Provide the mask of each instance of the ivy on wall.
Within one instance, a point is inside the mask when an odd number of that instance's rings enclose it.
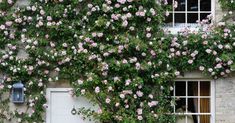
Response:
[[[85,96],[99,106],[100,110],[94,111],[83,109],[81,112],[88,116],[92,116],[101,122],[107,123],[114,122],[133,123],[137,122],[150,123],[169,123],[174,122],[175,117],[169,114],[172,110],[175,101],[169,97],[172,87],[172,82],[176,77],[181,75],[185,72],[193,70],[199,70],[213,78],[226,77],[229,73],[235,69],[234,60],[234,48],[235,44],[234,39],[234,25],[229,25],[221,22],[216,26],[209,24],[210,17],[200,23],[199,31],[189,32],[191,31],[186,29],[176,35],[172,35],[161,28],[165,17],[170,9],[166,0],[151,1],[147,0],[66,0],[31,0],[30,5],[18,8],[18,7],[11,8],[16,1],[6,0],[0,0],[0,45],[1,51],[0,68],[4,76],[4,83],[0,83],[0,93],[6,93],[11,91],[12,84],[20,80],[25,84],[26,110],[10,110],[8,106],[9,98],[1,100],[6,103],[0,106],[0,114],[1,120],[11,120],[15,117],[18,122],[31,123],[44,121],[43,113],[47,107],[46,103],[45,92],[48,83],[66,79],[68,80],[74,89],[70,92],[72,96]],[[22,54],[27,55],[27,57],[22,57]]]

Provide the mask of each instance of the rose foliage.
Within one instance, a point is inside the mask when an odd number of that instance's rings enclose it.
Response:
[[[100,108],[96,111],[82,108],[80,112],[87,116],[91,116],[98,121],[106,123],[116,122],[131,123],[174,123],[175,116],[170,114],[175,101],[169,97],[172,90],[171,86],[174,79],[188,71],[199,70],[212,78],[225,77],[235,69],[235,48],[235,26],[223,23],[216,26],[209,23],[209,19],[199,22],[198,31],[191,31],[186,29],[173,36],[162,28],[165,17],[171,8],[165,0],[63,0],[31,0],[28,5],[18,7],[17,1],[7,0],[0,0],[0,68],[5,82],[0,83],[0,93],[4,94],[11,91],[12,85],[18,81],[22,81],[25,86],[24,90],[26,98],[24,105],[28,107],[27,110],[10,110],[8,105],[11,97],[1,100],[0,109],[0,121],[5,122],[3,121],[15,119],[19,122],[30,123],[36,123],[44,122],[44,111],[47,106],[46,103],[45,90],[49,83],[55,83],[61,80],[67,80],[74,89],[70,91],[72,96],[85,96]]]

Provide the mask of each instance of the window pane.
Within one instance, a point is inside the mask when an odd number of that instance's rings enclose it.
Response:
[[[175,16],[175,23],[185,23],[185,14],[183,13],[176,13]]]
[[[187,123],[197,123],[197,116],[195,115],[188,115],[187,118]]]
[[[165,25],[171,27],[173,26],[173,14],[171,12],[168,17],[166,17],[165,21]]]
[[[198,13],[189,13],[188,16],[188,23],[196,23],[198,19]]]
[[[185,25],[185,14],[183,13],[176,13],[175,16],[175,26],[178,27],[184,27]]]
[[[193,119],[193,122],[189,122],[188,120],[188,123],[198,123],[199,115],[192,115]]]
[[[201,98],[200,101],[200,113],[210,113],[210,99],[208,98]]]
[[[210,123],[210,116],[208,115],[201,115],[200,118],[200,123]]]
[[[186,99],[184,98],[180,98],[176,100],[176,113],[184,113],[186,110]]]
[[[211,0],[200,0],[200,10],[203,11],[211,11]]]
[[[196,81],[189,81],[188,84],[188,96],[198,96],[198,82]]]
[[[210,96],[210,82],[208,81],[201,81],[200,84],[200,96]]]
[[[176,96],[186,96],[186,82],[180,82],[182,81],[178,82],[175,82],[175,90]]]
[[[186,117],[188,116],[184,116],[180,115],[182,116],[176,116],[176,123],[186,123]]]
[[[188,6],[187,10],[190,11],[198,11],[198,0],[188,0],[187,3],[188,1]]]
[[[188,101],[188,113],[198,113],[198,99],[196,98],[189,98]]]
[[[174,10],[177,11],[185,11],[185,6],[186,4],[185,0],[176,0],[178,3],[178,7]]]
[[[200,20],[207,19],[207,16],[211,14],[209,13],[201,13],[200,16]]]
[[[178,116],[176,117],[176,123],[186,123],[186,119],[187,119],[187,123],[199,123],[197,121],[198,119],[197,117],[200,117],[196,115]],[[200,122],[200,123],[204,123],[204,122]],[[205,123],[207,123],[206,121]],[[187,118],[186,118],[187,117]],[[209,122],[208,123],[209,123]]]
[[[168,4],[168,5],[172,5],[173,0],[167,0]]]

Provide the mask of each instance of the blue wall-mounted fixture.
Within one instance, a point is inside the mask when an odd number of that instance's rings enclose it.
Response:
[[[24,84],[23,86],[22,82],[18,82],[18,83],[13,84],[12,89],[12,102],[18,104],[20,104],[24,103]]]

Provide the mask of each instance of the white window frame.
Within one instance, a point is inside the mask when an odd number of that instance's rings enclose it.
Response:
[[[187,1],[189,0],[186,0],[185,10],[186,9],[185,11],[178,11],[176,12],[179,13],[183,13],[187,14],[185,16],[185,23],[183,23],[181,24],[185,26],[180,27],[182,26],[179,27],[175,26],[175,17],[174,13],[175,15],[174,10],[175,12],[174,8],[173,11],[169,11],[169,13],[173,14],[172,21],[173,21],[172,24],[173,26],[172,27],[166,26],[162,28],[167,31],[167,30],[171,32],[172,34],[176,34],[177,33],[183,29],[188,28],[192,31],[196,31],[198,30],[197,26],[195,26],[188,27],[187,23],[188,17],[187,18],[188,14],[187,12],[189,11],[186,11],[187,10]],[[212,16],[212,18],[211,22],[214,23],[215,21],[215,6],[216,0],[211,0],[211,10],[210,12]],[[191,11],[190,13],[205,13],[203,12],[210,13],[207,11],[200,11],[200,0],[198,0],[198,11],[194,11],[194,12]],[[172,7],[173,5],[173,4],[175,0],[172,0]],[[200,14],[198,14],[198,18],[200,19]],[[194,24],[196,25],[196,23]]]
[[[194,96],[188,96],[188,82],[190,81],[194,81],[195,83],[195,81],[199,82],[198,91],[199,94],[200,92],[200,82],[203,81],[209,81],[210,83],[210,94],[212,95],[208,96],[203,96],[203,98],[209,98],[210,100],[210,113],[176,113],[176,107],[174,104],[174,112],[173,114],[182,116],[191,115],[198,115],[196,116],[205,115],[210,115],[210,123],[215,123],[215,82],[216,82],[215,80],[207,79],[197,79],[181,78],[183,79],[178,79],[174,80],[174,83],[178,81],[178,82],[181,81],[186,82],[186,96],[176,96],[175,87],[175,83],[174,85],[173,96],[171,96],[175,99],[177,97],[181,97],[182,99],[182,97],[186,99],[186,104],[187,106],[185,107],[188,107],[188,98],[192,97],[196,97]],[[200,107],[200,98],[201,98],[200,94],[197,96],[199,100],[198,99],[198,104]],[[188,122],[186,116],[186,123]],[[198,122],[199,123],[200,123],[199,119]]]

